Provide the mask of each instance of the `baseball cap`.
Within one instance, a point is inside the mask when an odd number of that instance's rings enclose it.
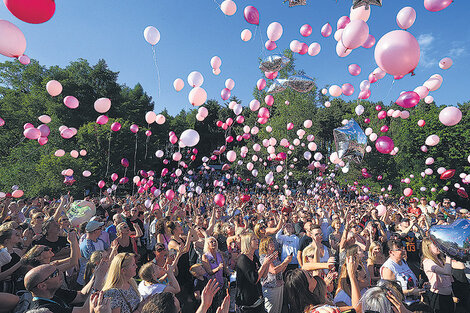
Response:
[[[88,222],[85,228],[86,232],[90,233],[96,230],[105,224],[103,222],[99,222],[92,220]]]

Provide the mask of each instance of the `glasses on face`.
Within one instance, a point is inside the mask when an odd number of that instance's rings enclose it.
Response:
[[[44,219],[44,216],[42,215],[38,216],[36,216],[35,219]]]
[[[55,269],[55,271],[44,279],[44,280],[41,281],[36,284],[33,289],[39,285],[40,284],[46,281],[51,278],[57,277],[59,274],[59,270],[57,269]]]
[[[157,247],[156,252],[160,252],[165,251],[165,248],[163,247],[159,248],[158,249]]]
[[[405,247],[403,246],[399,247],[395,248],[397,249],[390,250],[393,251],[404,251],[405,249]]]

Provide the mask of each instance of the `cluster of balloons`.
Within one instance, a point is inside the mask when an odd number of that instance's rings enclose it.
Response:
[[[40,145],[45,145],[48,141],[48,137],[50,133],[50,129],[46,124],[42,124],[35,128],[33,124],[29,123],[27,123],[23,126],[24,130],[23,134],[25,138],[38,141]]]

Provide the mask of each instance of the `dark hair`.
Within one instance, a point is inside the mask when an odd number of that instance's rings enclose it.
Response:
[[[4,242],[12,237],[14,229],[6,229],[1,231],[0,232],[0,244],[4,244]]]
[[[165,229],[167,221],[165,219],[161,219],[157,221],[155,227],[155,233],[158,234],[163,234],[163,236],[166,232]]]
[[[403,245],[402,241],[399,239],[392,239],[387,242],[387,246],[389,251],[392,251],[395,246],[398,247],[402,247]]]
[[[171,221],[167,223],[167,225],[171,233],[172,235],[177,226],[177,223],[173,221]]]
[[[303,312],[307,306],[312,305],[324,304],[328,302],[326,298],[327,287],[323,279],[317,276],[313,277],[317,281],[317,285],[313,293],[309,291],[309,282],[305,272],[300,269],[295,269],[287,273],[285,287],[287,290],[288,301],[291,312]]]
[[[176,313],[179,311],[176,307],[173,294],[169,292],[164,292],[152,295],[148,301],[143,307],[141,313]]]

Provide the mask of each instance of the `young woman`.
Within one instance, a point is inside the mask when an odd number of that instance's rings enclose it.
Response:
[[[152,262],[150,262],[143,265],[139,271],[139,276],[142,280],[138,287],[140,295],[143,300],[152,295],[158,293],[166,292],[170,292],[176,294],[180,292],[180,287],[174,275],[174,268],[171,264],[166,271]],[[168,284],[163,283],[159,280],[165,275],[168,279]]]
[[[0,287],[2,292],[15,293],[16,291],[16,281],[18,270],[23,263],[21,256],[22,256],[22,251],[16,248],[17,244],[22,240],[19,233],[16,229],[7,229],[0,231],[0,247],[5,255],[5,259],[4,263],[0,268]]]
[[[439,249],[429,238],[425,238],[422,243],[423,262],[423,268],[428,278],[431,285],[430,292],[430,303],[429,303],[436,313],[454,313],[454,303],[452,297],[452,260],[447,256],[444,258]]]
[[[111,298],[111,307],[112,313],[132,313],[134,312],[139,313],[146,301],[141,301],[137,285],[133,278],[136,274],[137,267],[134,254],[126,253],[119,253],[113,258],[102,290],[104,291],[104,297]]]
[[[367,262],[367,267],[372,286],[375,286],[378,280],[380,280],[380,267],[382,266],[386,259],[383,253],[382,249],[382,245],[379,241],[374,241],[370,244]]]
[[[269,266],[267,275],[261,279],[262,289],[265,302],[265,308],[268,313],[280,313],[282,308],[283,298],[283,290],[284,286],[283,273],[292,259],[292,255],[287,256],[282,263],[277,255],[276,246],[273,239],[270,237],[266,237],[261,240],[259,251],[260,255],[260,262],[263,262],[265,258],[275,253],[275,258]]]
[[[117,225],[116,230],[117,237],[115,240],[117,243],[117,253],[133,253],[137,254],[137,245],[135,237],[141,237],[142,233],[140,229],[136,223],[136,234],[134,238],[131,234],[130,228],[127,223],[123,222]]]
[[[161,219],[156,222],[155,231],[156,229],[156,242],[164,244],[167,249],[170,241],[171,235],[169,230],[167,226],[167,220],[165,219]]]
[[[266,276],[270,265],[276,257],[276,254],[272,254],[266,257],[262,265],[260,264],[259,260],[254,253],[258,249],[259,241],[257,237],[252,233],[248,233],[241,236],[241,253],[237,260],[236,271],[237,274],[236,279],[237,288],[236,295],[237,312],[265,313],[264,300],[260,279]]]

